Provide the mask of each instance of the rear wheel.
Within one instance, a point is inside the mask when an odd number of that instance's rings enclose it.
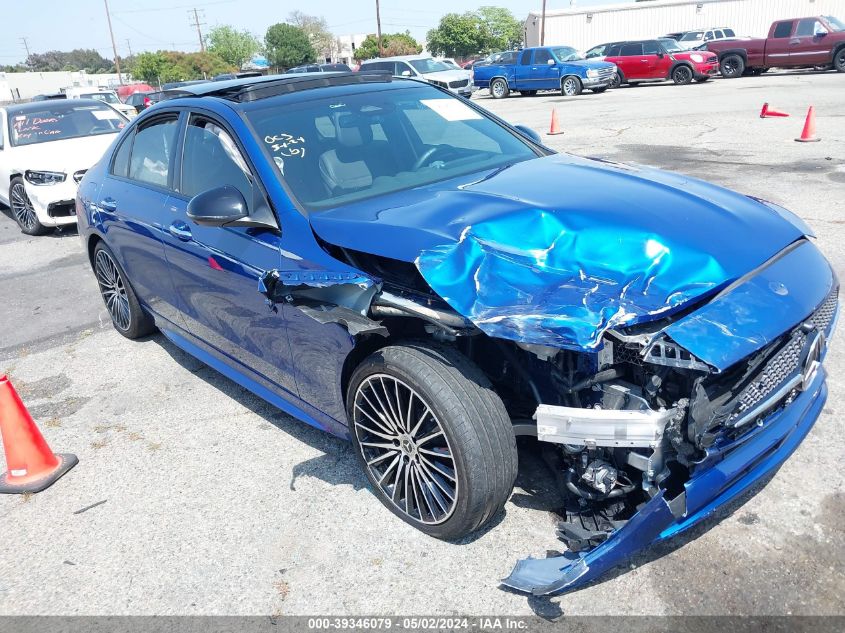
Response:
[[[452,348],[410,342],[406,344],[386,347],[372,354],[353,372],[347,396],[347,411],[355,453],[380,501],[400,518],[427,534],[440,539],[456,539],[477,530],[497,514],[509,498],[517,474],[517,451],[512,426],[503,404],[480,369]]]
[[[561,94],[565,96],[577,96],[581,94],[582,90],[582,85],[579,79],[574,76],[566,76],[561,82]]]
[[[839,72],[845,72],[845,47],[841,47],[836,53],[835,52],[833,65],[835,69]]]
[[[151,333],[155,330],[154,322],[150,316],[143,311],[132,288],[129,284],[124,273],[117,263],[112,253],[103,242],[99,242],[95,248],[93,262],[94,270],[103,300],[115,328],[122,335],[130,339],[138,338]]]
[[[489,89],[491,96],[495,99],[499,99],[508,97],[510,91],[507,83],[504,79],[498,78],[492,81]]]
[[[27,194],[23,179],[20,177],[16,177],[11,180],[9,192],[10,209],[20,229],[24,234],[36,236],[37,235],[42,235],[48,232],[49,228],[42,225],[39,220],[31,201]]]
[[[743,75],[745,68],[745,63],[742,57],[737,54],[731,54],[724,57],[720,62],[720,70],[723,77],[728,78],[737,78]]]
[[[693,79],[693,71],[689,66],[683,65],[678,65],[672,72],[672,80],[677,85],[687,85],[691,83]]]

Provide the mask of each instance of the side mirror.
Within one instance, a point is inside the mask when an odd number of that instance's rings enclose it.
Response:
[[[555,64],[555,61],[553,59],[549,59],[548,61],[547,59],[547,65],[551,65],[550,66]]]
[[[664,53],[662,52],[658,52],[657,54],[658,58],[664,58]]]
[[[542,145],[542,141],[540,135],[536,131],[529,127],[522,125],[515,125],[514,127],[535,142]]]
[[[824,30],[821,30],[817,32],[814,34],[818,37],[824,37],[828,35],[828,31]]]
[[[229,185],[224,185],[196,195],[187,204],[187,216],[197,224],[204,226],[221,226],[231,224],[248,217],[247,203],[239,189]]]
[[[411,76],[411,72],[409,70],[405,70],[401,72],[401,76],[405,77],[409,77]]]

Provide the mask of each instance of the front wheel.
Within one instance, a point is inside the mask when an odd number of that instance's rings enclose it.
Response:
[[[42,225],[38,218],[31,201],[27,194],[23,179],[20,177],[16,177],[11,180],[9,192],[10,209],[22,233],[33,236],[42,235],[48,232],[49,228]]]
[[[480,369],[457,351],[449,347],[410,342],[403,345],[385,347],[368,357],[353,373],[347,396],[347,411],[355,453],[380,501],[404,521],[435,538],[450,540],[463,537],[487,523],[501,510],[511,493],[517,472],[517,451],[511,423],[503,404]]]
[[[112,252],[100,241],[95,248],[93,259],[94,272],[100,289],[101,295],[114,327],[120,334],[130,339],[135,339],[151,333],[156,329],[151,317],[143,311],[137,298],[123,271],[117,263]]]
[[[693,72],[691,68],[685,65],[679,65],[672,71],[672,80],[677,85],[687,85],[691,83],[693,79]]]
[[[489,90],[491,95],[494,99],[500,99],[508,97],[510,91],[507,82],[503,79],[496,79],[491,82]]]
[[[845,47],[842,47],[835,53],[833,67],[839,72],[845,72]]]
[[[736,54],[732,54],[724,57],[720,63],[720,70],[723,77],[728,78],[737,78],[742,76],[745,70],[745,62],[741,56]]]
[[[561,94],[564,96],[577,96],[581,94],[582,90],[582,85],[579,79],[573,76],[568,76],[561,81]]]

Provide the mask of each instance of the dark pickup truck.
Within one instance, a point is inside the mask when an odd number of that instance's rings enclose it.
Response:
[[[840,72],[845,72],[845,23],[831,15],[781,20],[774,22],[766,39],[737,39],[709,42],[706,49],[718,54],[721,74],[726,78],[734,78],[747,74],[760,74],[771,68],[805,68],[819,67],[834,68]]]

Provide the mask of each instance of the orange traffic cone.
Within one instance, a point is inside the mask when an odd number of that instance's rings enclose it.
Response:
[[[803,130],[800,138],[794,139],[799,142],[817,142],[821,140],[820,138],[816,137],[815,114],[813,106],[810,106],[808,112]]]
[[[78,463],[77,456],[70,454],[53,454],[6,375],[0,375],[0,434],[4,448],[8,472],[0,476],[0,493],[35,493],[46,489]]]
[[[565,133],[561,130],[560,130],[555,108],[553,108],[552,113],[550,129],[547,135],[558,135]]]
[[[787,113],[777,111],[769,108],[769,104],[766,102],[763,106],[760,113],[760,118],[781,117],[788,117],[791,116]]]

